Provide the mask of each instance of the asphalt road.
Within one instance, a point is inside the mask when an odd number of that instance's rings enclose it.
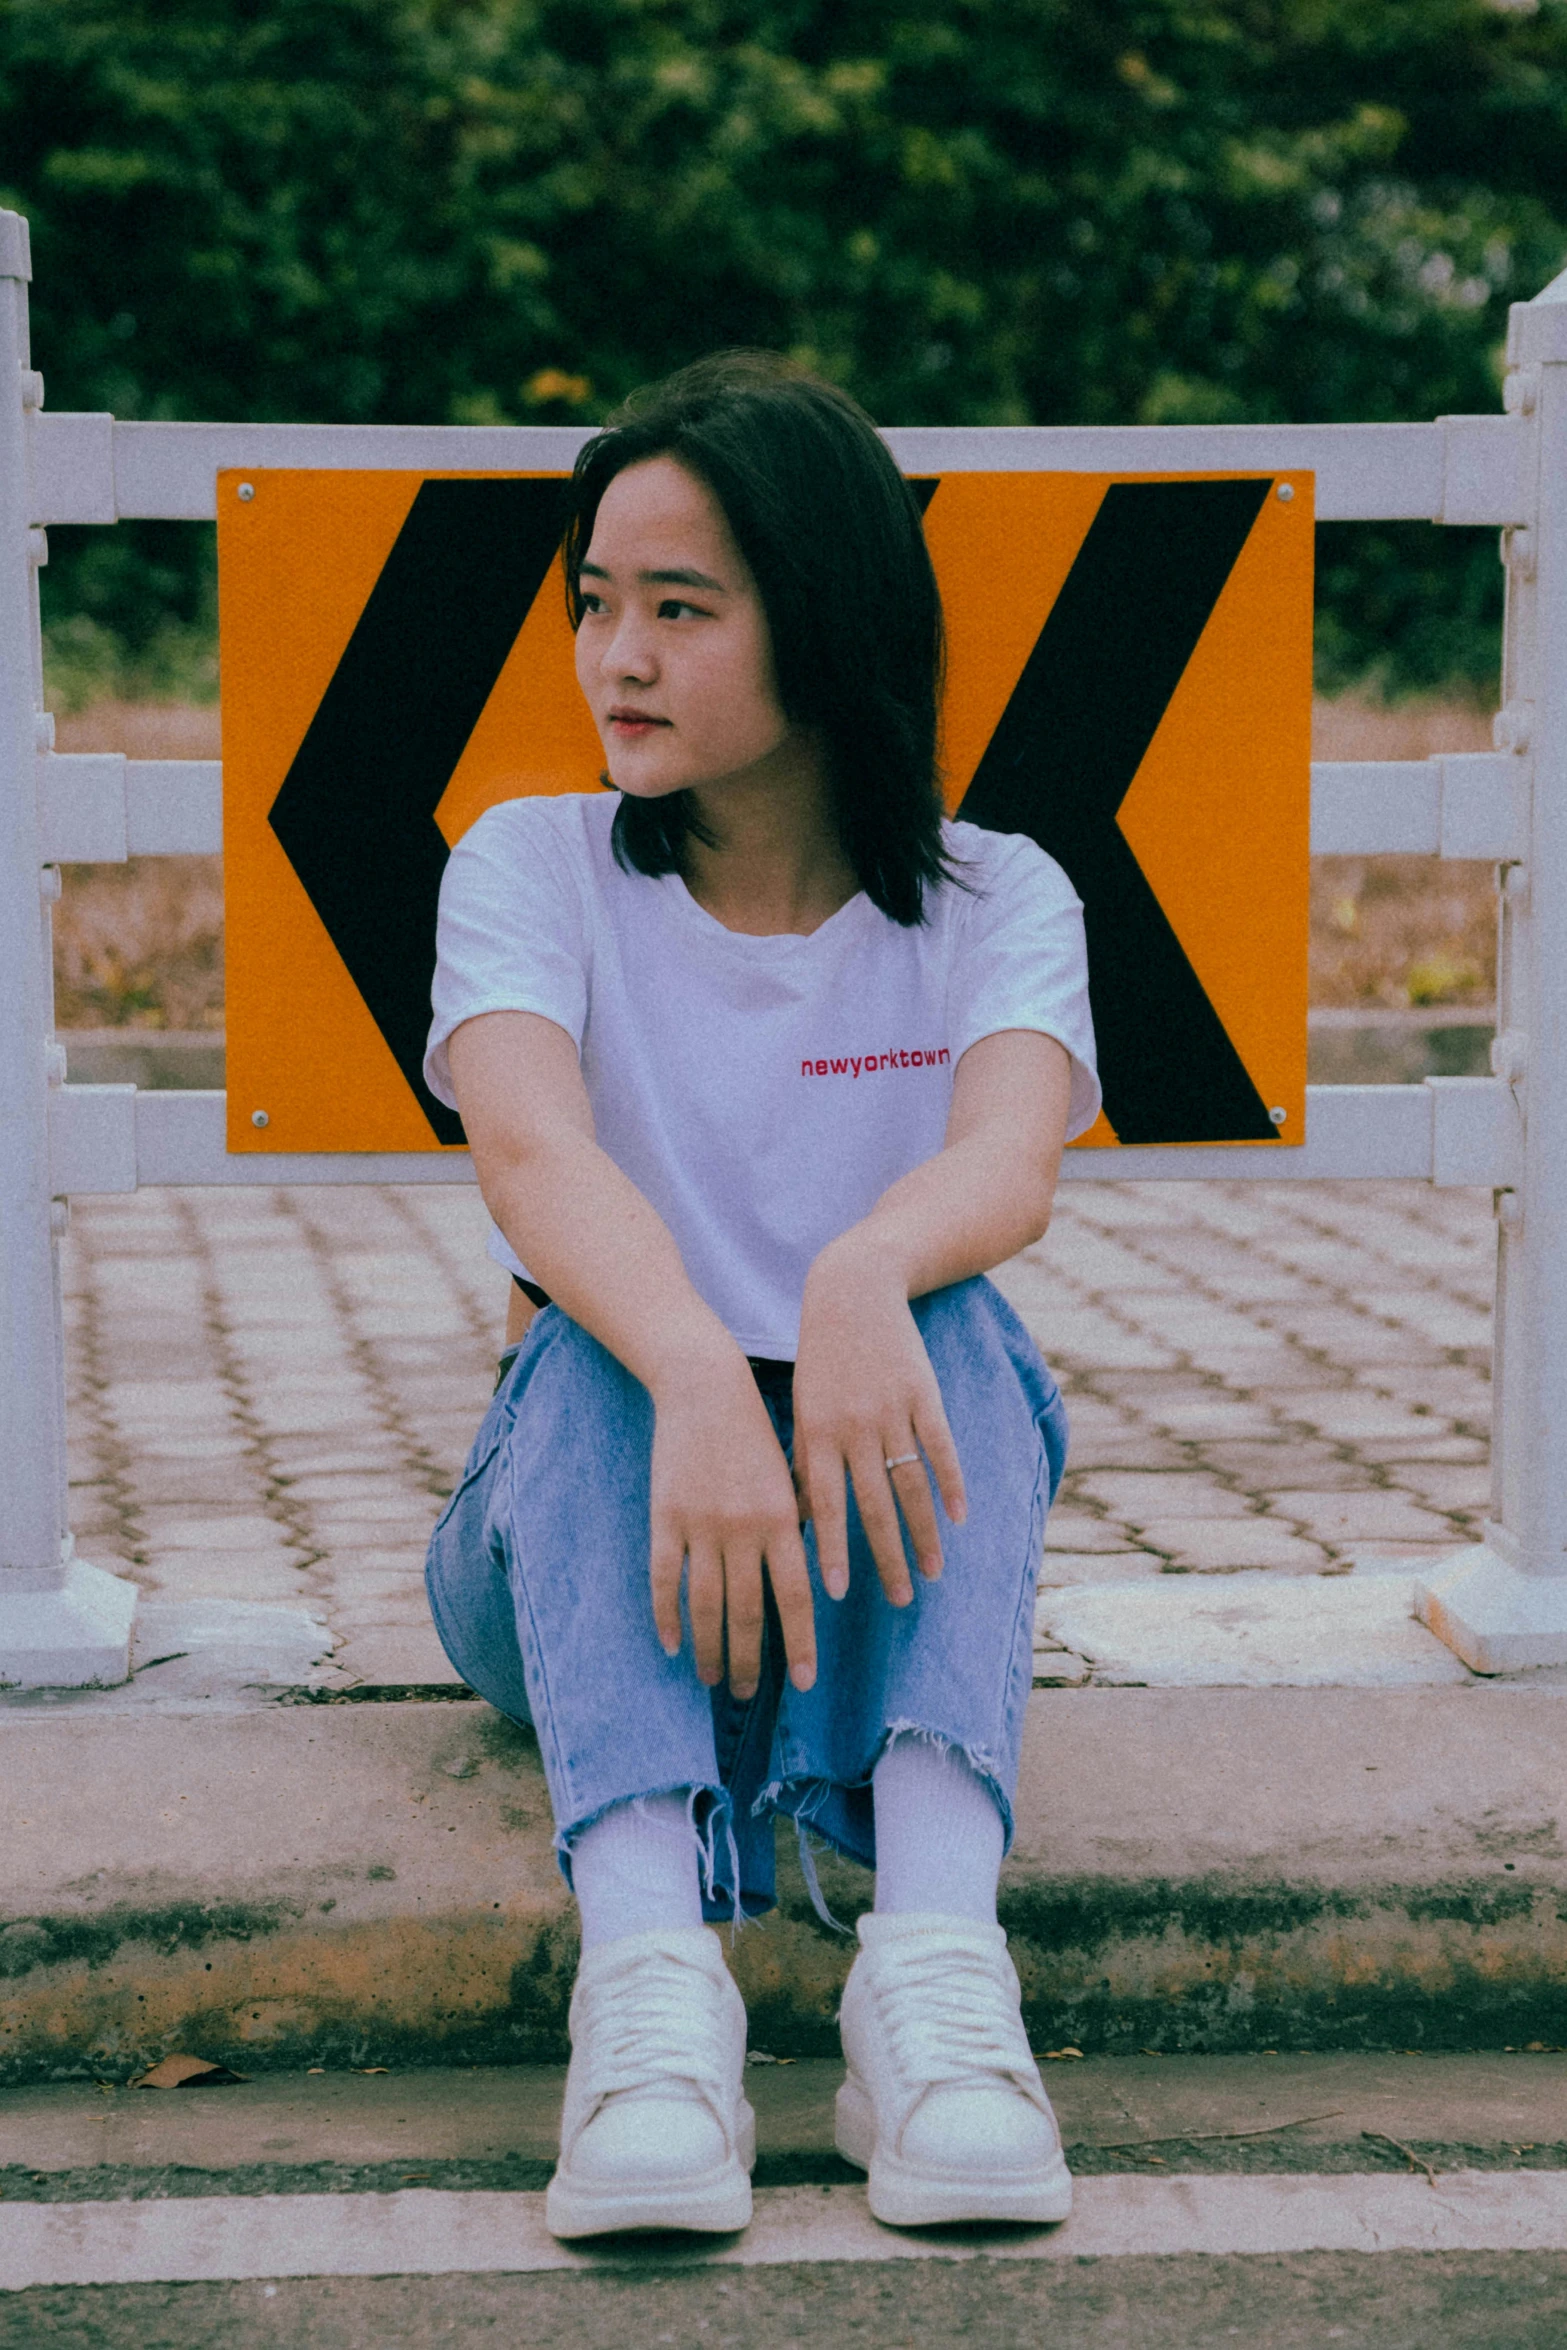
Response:
[[[1095,2059],[1049,2067],[1074,2165],[1083,2181],[1081,2241],[1099,2252],[1040,2257],[908,2257],[908,2241],[839,2247],[862,2200],[830,2149],[833,2064],[764,2065],[747,2074],[761,2124],[764,2202],[789,2204],[800,2236],[771,2239],[764,2266],[716,2266],[672,2259],[656,2244],[608,2255],[603,2267],[559,2272],[541,2262],[474,2273],[284,2277],[277,2268],[308,2265],[279,2195],[332,2206],[321,2266],[354,2267],[354,2232],[385,2213],[367,2268],[381,2268],[383,2243],[418,2270],[475,2241],[454,2235],[464,2204],[517,2193],[517,2254],[553,2148],[561,2077],[556,2070],[269,2077],[193,2096],[67,2084],[0,2095],[0,2257],[34,2225],[66,2227],[85,2258],[12,2274],[156,2275],[109,2245],[101,2221],[132,2203],[156,2230],[201,2196],[229,2215],[226,2245],[256,2245],[245,2216],[274,2208],[285,2237],[271,2280],[47,2285],[0,2293],[0,2350],[424,2350],[456,2343],[547,2350],[950,2350],[1228,2350],[1567,2350],[1567,2218],[1520,2237],[1517,2250],[1271,2251],[1266,2206],[1297,2182],[1368,2218],[1365,2234],[1405,2246],[1452,2205],[1559,2211],[1567,2149],[1567,2058],[1556,2051],[1445,2058]],[[1117,2240],[1093,2214],[1124,2180],[1134,2202],[1170,2190],[1189,2213],[1220,2180],[1257,2195],[1254,2249],[1185,2251],[1179,2234],[1156,2256],[1134,2214]],[[514,2256],[508,2205],[498,2219],[502,2260]],[[184,2272],[222,2277],[229,2253]],[[802,2239],[832,2258],[796,2259]]]
[[[1268,2350],[1560,2350],[1567,2339],[1567,2249],[1557,2255],[1332,2255],[1226,2258],[1127,2258],[1054,2265],[975,2263],[826,2264],[739,2272],[303,2281],[34,2291],[0,2301],[2,2350],[368,2350],[428,2350],[455,2344],[535,2350],[858,2350],[1221,2350],[1231,2342]]]

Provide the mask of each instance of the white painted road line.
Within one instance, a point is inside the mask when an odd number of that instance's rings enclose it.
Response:
[[[384,2194],[223,2197],[6,2206],[0,2213],[0,2288],[272,2278],[587,2270],[636,2262],[747,2265],[944,2258],[1034,2259],[1199,2254],[1567,2251],[1567,2173],[1454,2172],[1438,2179],[1375,2175],[1096,2177],[1077,2182],[1077,2211],[1063,2227],[997,2235],[957,2229],[902,2233],[878,2226],[857,2187],[779,2189],[758,2194],[752,2226],[739,2238],[579,2251],[560,2245],[544,2229],[542,2194],[413,2190]]]

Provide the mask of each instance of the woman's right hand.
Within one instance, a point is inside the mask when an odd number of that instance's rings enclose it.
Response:
[[[655,1411],[651,1504],[651,1586],[657,1633],[671,1656],[681,1649],[681,1573],[689,1560],[688,1603],[699,1674],[711,1686],[724,1675],[726,1626],[730,1684],[743,1699],[760,1684],[764,1568],[773,1583],[792,1681],[807,1689],[815,1679],[814,1616],[796,1498],[787,1463],[744,1356],[690,1282],[668,1228],[647,1200],[598,1145],[576,1045],[566,1030],[541,1015],[512,1011],[478,1014],[456,1028],[448,1047],[453,1079],[486,1205],[560,1309],[601,1343],[652,1395]]]
[[[763,1572],[770,1579],[782,1627],[790,1678],[800,1690],[813,1685],[816,1669],[813,1602],[791,1470],[745,1360],[735,1349],[733,1363],[722,1357],[684,1368],[656,1391],[651,1494],[651,1589],[656,1628],[667,1654],[677,1655],[683,1638],[680,1597],[683,1567],[698,1675],[710,1687],[724,1677],[726,1642],[729,1685],[737,1699],[749,1699],[759,1684],[763,1621]]]

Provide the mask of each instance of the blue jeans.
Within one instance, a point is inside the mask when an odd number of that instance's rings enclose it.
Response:
[[[1065,1463],[1068,1428],[1060,1393],[1023,1324],[990,1281],[978,1277],[919,1298],[912,1308],[937,1378],[968,1489],[967,1521],[943,1526],[944,1574],[933,1584],[913,1573],[914,1602],[900,1610],[887,1603],[850,1493],[850,1593],[836,1604],[822,1590],[812,1528],[804,1536],[816,1601],[818,1679],[804,1694],[787,1682],[779,1624],[769,1604],[760,1687],[747,1702],[699,1683],[689,1641],[670,1659],[656,1638],[649,1589],[652,1402],[644,1386],[556,1306],[541,1309],[502,1376],[459,1483],[432,1534],[426,1580],[435,1626],[456,1672],[501,1712],[536,1729],[568,1883],[572,1840],[613,1804],[653,1793],[688,1790],[706,1858],[703,1910],[713,1919],[768,1909],[775,1899],[772,1814],[791,1815],[844,1854],[875,1867],[872,1769],[892,1737],[915,1733],[960,1749],[995,1797],[1009,1841],[1020,1739],[1032,1674],[1032,1608],[1046,1516]],[[759,1367],[758,1382],[786,1456],[794,1438],[788,1367]]]

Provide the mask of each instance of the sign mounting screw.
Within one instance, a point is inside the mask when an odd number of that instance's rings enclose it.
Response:
[[[270,1124],[269,1113],[262,1109],[257,1109],[251,1113],[251,1124],[257,1128],[265,1128]]]
[[[249,482],[243,482],[238,485],[237,496],[241,502],[249,502],[253,500],[255,493],[254,485]]]
[[[1287,503],[1293,500],[1295,493],[1293,485],[1286,480],[1278,484],[1276,490],[1276,496],[1279,501]]]
[[[1268,1114],[1272,1122],[1277,1126],[1282,1126],[1287,1120],[1287,1112],[1285,1108],[1276,1106],[1270,1109]]]

